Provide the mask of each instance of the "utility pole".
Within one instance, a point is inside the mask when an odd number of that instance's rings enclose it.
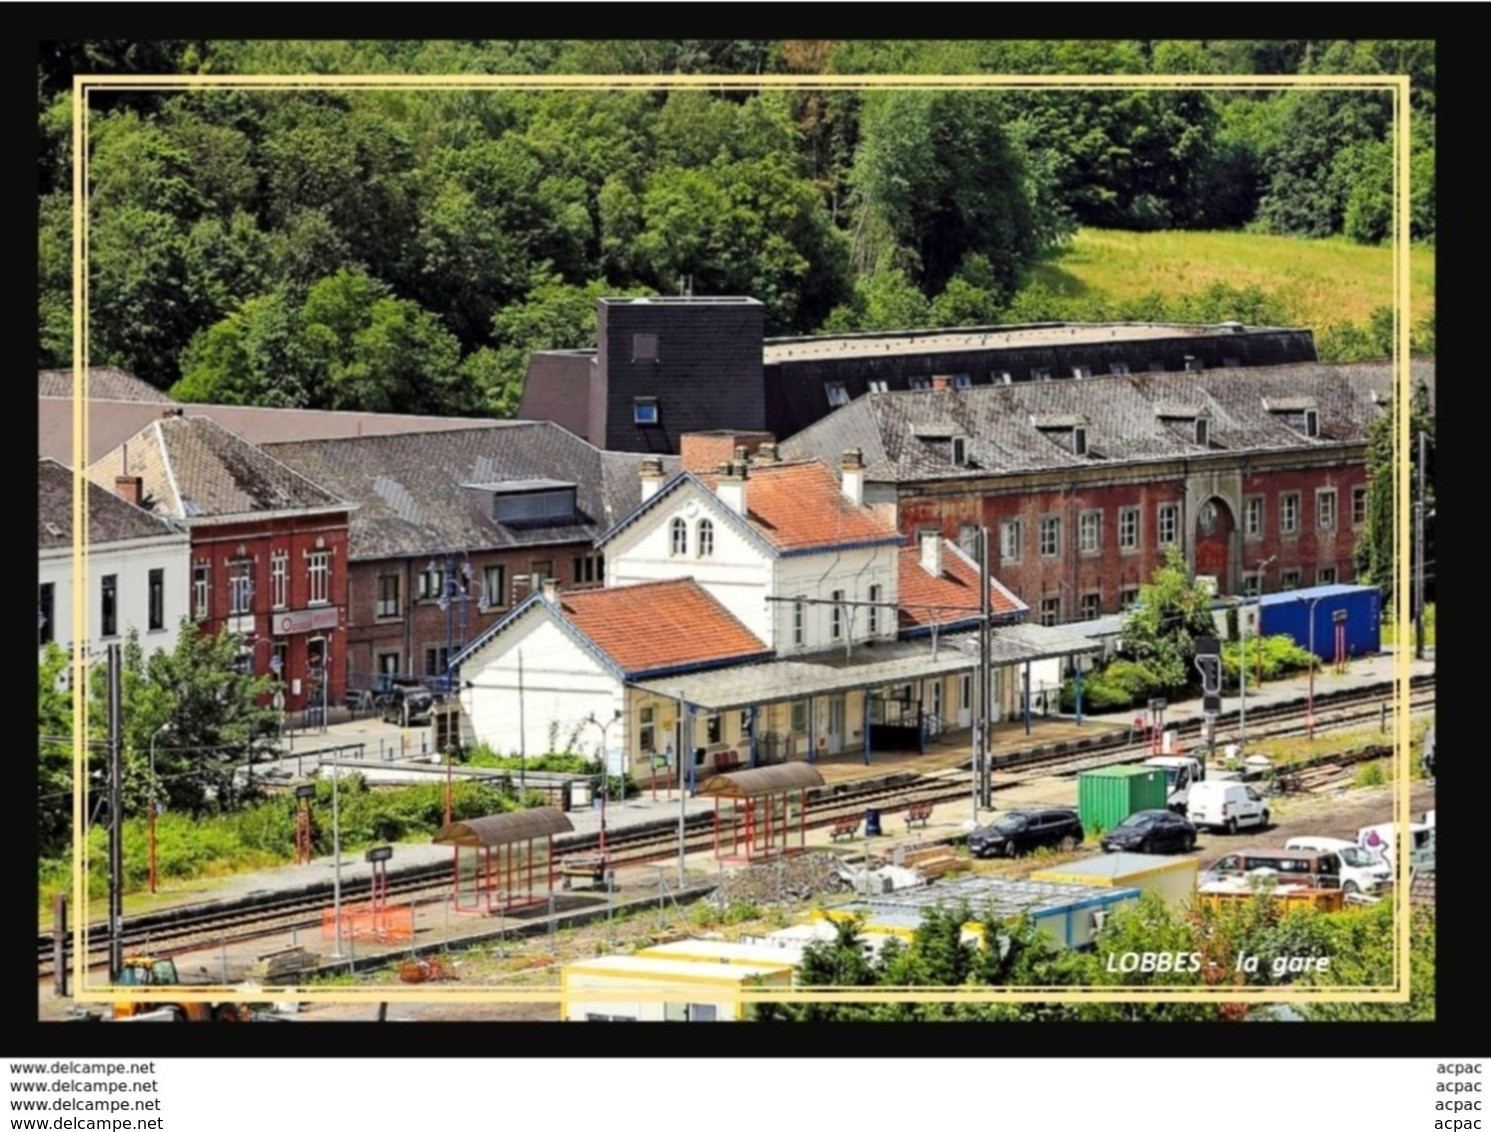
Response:
[[[989,764],[991,747],[990,730],[993,713],[991,702],[992,667],[990,661],[991,610],[990,606],[991,562],[988,526],[981,523],[979,536],[980,594],[980,639],[977,704],[978,710],[978,765],[975,781],[978,785],[980,801],[984,810],[991,809],[992,769]]]
[[[108,703],[109,751],[109,781],[108,788],[110,819],[109,830],[109,947],[110,981],[116,983],[122,970],[122,901],[123,879],[122,852],[122,788],[123,770],[122,747],[122,721],[121,648],[117,643],[108,645],[109,687]]]
[[[679,794],[678,839],[678,877],[680,888],[686,884],[686,855],[685,846],[686,824],[686,801],[687,795],[684,776],[685,752],[693,740],[692,728],[685,732],[685,717],[688,707],[684,694],[679,693],[677,782]],[[692,760],[692,750],[687,756]]]
[[[1425,431],[1419,431],[1418,439],[1417,499],[1414,505],[1415,531],[1415,541],[1414,554],[1416,566],[1414,583],[1415,627],[1415,657],[1423,660],[1425,645],[1424,607],[1425,603],[1424,576],[1425,541],[1424,530],[1425,519],[1426,449],[1427,437]]]

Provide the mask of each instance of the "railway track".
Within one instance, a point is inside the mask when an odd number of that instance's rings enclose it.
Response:
[[[227,904],[196,906],[134,918],[124,923],[123,947],[125,951],[147,949],[158,954],[178,954],[320,926],[332,895],[323,888],[316,891],[254,896]],[[824,828],[847,814],[872,807],[893,813],[915,802],[943,803],[970,797],[972,783],[969,769],[953,769],[889,782],[827,787],[810,792],[806,829]],[[1154,753],[1151,741],[1130,742],[1118,732],[1113,743],[1077,752],[1040,749],[994,762],[995,790],[1006,789],[1033,778],[1075,775],[1092,768],[1140,761]],[[675,858],[678,850],[677,824],[672,822],[607,832],[608,868],[618,870]],[[1317,702],[1315,731],[1339,729],[1379,718],[1383,698],[1380,691],[1341,695]],[[388,896],[405,900],[449,889],[451,865],[413,866],[388,877]],[[1261,706],[1249,712],[1250,739],[1281,738],[1306,733],[1305,712],[1292,705]],[[713,846],[713,817],[697,813],[685,819],[685,853],[693,853]],[[559,856],[597,851],[600,839],[593,833],[556,841],[555,852]],[[1434,701],[1433,677],[1416,679],[1410,691],[1409,712],[1428,709]],[[107,962],[107,924],[99,922],[89,927],[89,962]],[[38,977],[53,973],[54,939],[49,932],[38,935]],[[360,877],[342,883],[343,906],[369,898],[370,881]],[[1173,727],[1183,750],[1200,739],[1199,725]],[[65,940],[66,954],[72,956],[73,939]]]

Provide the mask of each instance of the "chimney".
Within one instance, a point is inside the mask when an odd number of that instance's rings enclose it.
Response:
[[[920,538],[921,557],[920,562],[922,569],[933,577],[940,577],[943,571],[942,559],[943,551],[941,533],[936,531],[922,532]]]
[[[747,469],[743,462],[732,461],[720,465],[716,494],[724,504],[739,515],[746,516],[746,487]]]
[[[759,447],[754,457],[755,462],[759,464],[774,464],[779,462],[780,458],[776,444],[772,442],[764,442]]]
[[[559,589],[557,580],[551,577],[544,577],[542,580],[542,591],[543,599],[548,603],[552,605],[557,605]]]
[[[944,375],[937,375],[932,377],[932,389],[935,391],[945,391],[949,388],[950,380],[948,376]]]
[[[641,463],[641,498],[644,502],[656,494],[662,485],[664,478],[663,462],[661,457],[645,457]]]
[[[136,506],[142,506],[143,490],[143,477],[135,476],[120,475],[115,477],[115,494],[125,501]]]
[[[841,475],[842,489],[844,496],[857,506],[863,506],[864,469],[862,449],[850,448],[843,451],[841,463]]]

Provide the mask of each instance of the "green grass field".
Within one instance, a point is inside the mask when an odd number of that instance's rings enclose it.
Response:
[[[1254,285],[1282,301],[1298,324],[1315,328],[1345,321],[1364,323],[1374,309],[1393,302],[1393,265],[1391,248],[1356,245],[1341,237],[1315,240],[1237,232],[1198,232],[1166,231],[1149,233],[1082,229],[1065,249],[1033,271],[1033,277],[1059,293],[1073,297],[1103,297],[1116,301],[1134,300],[1155,292],[1165,296],[1198,292],[1217,281],[1241,288]],[[1433,310],[1434,249],[1415,245],[1410,256],[1410,322],[1416,324]]]

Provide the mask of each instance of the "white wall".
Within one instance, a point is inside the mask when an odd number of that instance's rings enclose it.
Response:
[[[555,615],[535,604],[521,620],[460,665],[462,711],[469,721],[471,737],[503,755],[523,752],[534,758],[554,748],[563,751],[574,736],[572,750],[595,758],[601,743],[600,729],[583,722],[593,713],[602,724],[626,706],[623,687],[614,674],[555,621]],[[612,746],[628,744],[626,715],[606,732],[606,742]],[[519,658],[521,652],[521,710],[519,699]]]
[[[843,590],[845,602],[868,601],[871,586],[880,586],[880,601],[895,602],[898,594],[898,548],[895,544],[778,558],[774,573],[773,596],[829,602],[835,590]],[[786,601],[774,602],[775,640],[779,655],[787,656],[845,647],[845,638],[832,638],[832,605],[807,604],[804,609],[804,645],[793,644],[793,603]],[[845,607],[841,624],[851,643],[871,639],[867,607]],[[895,609],[880,609],[874,640],[894,640],[897,634]]]
[[[682,483],[669,496],[605,547],[607,587],[692,577],[771,648],[771,616],[766,599],[771,577],[771,558],[767,551],[732,519],[725,505],[711,494],[690,483]],[[688,532],[687,552],[682,556],[672,555],[671,529],[674,518],[683,518]],[[710,557],[699,557],[698,525],[704,518],[713,522],[714,544]]]
[[[87,555],[88,655],[96,655],[110,643],[122,642],[131,628],[138,629],[140,644],[147,655],[159,649],[175,649],[181,620],[188,612],[189,590],[189,538],[185,534],[89,546]],[[66,651],[73,647],[75,632],[73,621],[72,548],[42,552],[39,556],[38,584],[53,583],[52,638]],[[102,638],[102,579],[111,573],[117,577],[118,636]],[[149,574],[152,569],[164,570],[164,618],[162,629],[149,630]]]

